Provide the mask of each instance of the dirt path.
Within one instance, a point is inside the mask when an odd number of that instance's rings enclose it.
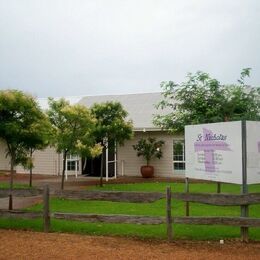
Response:
[[[192,242],[180,241],[172,243],[153,241],[143,241],[125,238],[113,237],[91,236],[67,234],[55,233],[48,233],[50,234],[24,231],[20,231],[0,230],[0,259],[91,259],[180,259],[190,259],[194,260],[199,259],[260,259],[260,243],[255,243],[243,244],[239,242],[228,242],[223,245],[216,242]]]
[[[42,202],[42,196],[35,196],[33,197],[13,197],[13,209],[21,209],[32,206],[32,205],[37,204]],[[8,209],[9,202],[9,198],[0,198],[0,209]]]

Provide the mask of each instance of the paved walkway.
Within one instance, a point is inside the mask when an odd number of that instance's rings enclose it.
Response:
[[[18,209],[22,209],[42,202],[42,196],[36,196],[32,197],[13,197],[13,208],[14,210]],[[0,209],[8,209],[9,203],[9,198],[0,198]]]
[[[33,187],[39,188],[43,188],[47,183],[51,190],[56,190],[60,189],[61,185],[61,176],[48,176],[34,175],[33,178]],[[17,197],[13,196],[13,209],[22,209],[33,205],[42,202],[42,196],[26,197]],[[70,190],[78,190],[82,189],[86,187],[86,181],[88,182],[85,177],[81,177],[77,178],[70,176],[66,182],[65,180],[65,189]],[[28,184],[29,180],[29,176],[25,174],[16,174],[14,177],[14,184]],[[8,209],[9,201],[9,197],[0,198],[0,209]],[[9,183],[10,175],[0,175],[0,183]],[[97,182],[97,180],[92,178],[91,182]]]

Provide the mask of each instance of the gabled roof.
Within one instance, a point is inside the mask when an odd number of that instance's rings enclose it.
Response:
[[[58,100],[62,98],[63,98],[68,101],[69,101],[70,104],[73,105],[77,103],[78,103],[79,100],[83,97],[85,96],[69,96],[67,97],[55,97],[54,100]],[[49,107],[48,102],[48,98],[37,98],[37,101],[40,107],[44,110],[48,109]]]
[[[127,94],[121,95],[112,95],[90,96],[86,96],[81,99],[78,103],[84,105],[88,107],[92,106],[95,103],[99,103],[109,101],[117,101],[121,103],[125,110],[129,113],[128,118],[132,120],[135,131],[139,131],[160,130],[159,128],[153,125],[153,115],[158,113],[162,114],[162,111],[155,109],[155,105],[162,99],[160,91],[156,93]]]

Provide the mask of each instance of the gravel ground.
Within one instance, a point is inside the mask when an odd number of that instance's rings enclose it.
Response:
[[[202,242],[180,241],[170,243],[158,241],[145,241],[126,238],[116,237],[91,236],[59,233],[51,233],[47,234],[43,233],[24,231],[0,230],[0,259],[79,259],[162,259],[190,259],[194,260],[199,259],[232,259],[260,259],[260,243],[250,243],[246,244],[236,241],[229,241],[222,244],[215,242]]]
[[[199,259],[249,259],[260,259],[260,243],[257,242],[245,244],[238,241],[227,241],[223,244],[216,242],[206,242],[178,241],[170,243],[159,241],[146,241],[117,237],[110,237],[78,235],[59,233],[51,233],[47,234],[43,233],[24,231],[0,230],[0,260],[5,259],[76,259],[136,259],[190,259],[194,260]],[[98,180],[93,181],[83,178],[78,179],[70,178],[66,185],[67,189],[81,189],[89,185],[96,185]],[[39,176],[35,175],[34,180],[38,187],[47,182],[53,185],[53,188],[59,187],[60,177],[51,176],[46,179],[46,176]],[[109,183],[120,183],[143,182],[144,179],[138,178],[121,178],[113,180]],[[28,183],[28,175],[15,174],[15,183]],[[16,200],[16,208],[20,208],[24,207],[25,200]],[[28,206],[37,202],[42,198],[28,198]],[[7,175],[0,175],[0,182],[9,182],[9,176]],[[150,181],[159,181],[154,179]]]

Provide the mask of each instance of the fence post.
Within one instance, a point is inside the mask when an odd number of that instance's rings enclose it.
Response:
[[[185,192],[188,193],[189,193],[189,182],[188,178],[185,178]],[[186,201],[185,206],[186,216],[189,216],[189,201]]]
[[[43,199],[43,226],[44,232],[49,232],[50,228],[50,218],[49,201],[49,186],[47,185],[44,186]]]
[[[172,224],[171,207],[171,188],[169,187],[167,187],[166,194],[166,219],[167,233],[167,237],[169,242],[172,241],[173,235]]]

